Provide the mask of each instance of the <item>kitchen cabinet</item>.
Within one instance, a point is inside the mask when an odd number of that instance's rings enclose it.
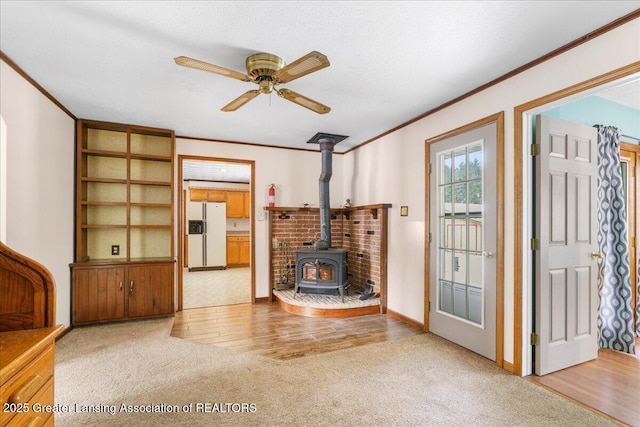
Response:
[[[246,191],[227,191],[226,199],[227,203],[227,218],[250,218],[250,192]]]
[[[249,236],[227,236],[227,267],[249,266],[250,262],[250,240]]]
[[[173,263],[161,262],[146,262],[140,263],[124,264],[120,266],[114,266],[109,264],[97,265],[89,263],[83,264],[76,263],[72,271],[72,325],[77,325],[151,317],[173,315],[173,275],[174,267]]]
[[[201,188],[191,187],[189,191],[190,191],[190,201],[216,202],[226,202],[226,191],[222,190],[214,189]]]

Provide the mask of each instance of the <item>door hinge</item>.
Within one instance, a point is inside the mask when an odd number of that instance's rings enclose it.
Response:
[[[431,162],[428,166],[428,173],[431,174],[432,170],[432,166]]]
[[[429,243],[432,243],[432,234],[430,231],[429,236]]]
[[[531,144],[530,147],[530,152],[531,156],[538,156],[540,153],[540,144]]]
[[[431,303],[429,300],[428,305],[428,312],[432,311],[431,310]]]
[[[533,251],[541,250],[540,249],[540,243],[539,239],[533,238],[532,238],[530,242],[532,252]]]
[[[636,246],[636,238],[635,236],[631,238],[631,247],[635,248]]]
[[[538,334],[534,332],[532,332],[530,336],[530,344],[534,346],[539,345],[540,345],[540,338]]]

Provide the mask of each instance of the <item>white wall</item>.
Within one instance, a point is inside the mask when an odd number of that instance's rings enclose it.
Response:
[[[6,132],[6,124],[3,117],[0,114],[0,242],[6,243],[6,221],[7,203],[6,201],[7,177],[6,169],[7,165],[7,161],[6,157],[7,153]]]
[[[185,155],[255,161],[254,179],[255,203],[252,214],[255,219],[255,235],[252,236],[255,243],[255,256],[256,298],[270,297],[269,274],[269,261],[268,216],[258,215],[265,212],[263,208],[268,205],[268,187],[272,183],[276,184],[276,206],[293,207],[302,207],[305,202],[316,208],[319,202],[319,186],[318,181],[321,169],[321,155],[318,147],[316,152],[296,150],[276,149],[265,147],[196,140],[183,138],[176,138],[176,156]],[[343,170],[343,155],[333,154],[333,172],[330,189],[331,207],[337,207],[344,203],[345,199],[342,192]]]
[[[424,289],[424,225],[425,205],[424,172],[425,140],[501,111],[505,113],[505,277],[505,320],[504,361],[513,362],[514,246],[513,237],[514,231],[514,107],[633,63],[640,61],[640,19],[637,19],[497,85],[375,141],[346,155],[344,161],[344,193],[353,197],[356,204],[388,202],[393,204],[390,215],[388,282],[388,308],[420,322],[424,319],[423,303]],[[399,217],[399,205],[409,205],[409,217]]]
[[[73,260],[74,214],[74,155],[75,121],[5,63],[0,62],[0,113],[6,124],[7,157],[6,220],[6,244],[18,252],[39,262],[49,269],[55,278],[57,293],[56,322],[70,326],[70,274],[69,265]]]

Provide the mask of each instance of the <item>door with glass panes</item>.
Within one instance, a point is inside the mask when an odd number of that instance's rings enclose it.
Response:
[[[496,234],[497,207],[496,198],[496,122],[485,125],[429,144],[430,179],[429,198],[430,231],[429,260],[429,331],[495,361],[496,357]]]

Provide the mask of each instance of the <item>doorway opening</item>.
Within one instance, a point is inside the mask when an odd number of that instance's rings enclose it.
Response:
[[[533,347],[530,342],[530,335],[534,329],[534,321],[533,280],[534,274],[533,263],[533,254],[530,250],[530,241],[533,236],[534,212],[535,207],[532,192],[527,190],[533,187],[532,179],[533,173],[533,157],[528,155],[529,146],[535,142],[535,116],[584,100],[615,88],[626,88],[637,93],[640,82],[640,74],[636,70],[603,83],[590,87],[586,87],[583,91],[571,93],[553,100],[547,98],[546,102],[536,104],[536,100],[522,107],[516,107],[516,119],[521,119],[520,126],[522,138],[522,146],[516,143],[516,148],[520,148],[522,153],[527,153],[522,158],[522,187],[523,191],[522,208],[519,221],[524,232],[524,236],[516,248],[516,256],[519,249],[521,262],[516,257],[516,263],[522,262],[523,279],[522,286],[521,301],[515,301],[514,311],[524,307],[525,312],[522,331],[516,332],[515,342],[522,344],[522,371],[523,375],[531,375],[533,365]],[[627,218],[637,234],[637,211],[634,217]],[[632,276],[632,290],[635,287],[637,276]],[[516,135],[520,135],[519,127],[516,127]],[[629,239],[629,249],[632,245],[632,239]],[[638,263],[636,255],[634,264]],[[516,345],[516,355],[519,350]]]
[[[252,237],[254,233],[253,203],[254,161],[244,160],[179,155],[179,203],[178,236],[179,250],[178,310],[247,303],[253,303],[255,299],[254,248]]]
[[[425,157],[428,162],[425,187],[428,206],[425,215],[427,228],[425,262],[425,294],[429,296],[425,308],[425,329],[484,356],[502,366],[503,360],[504,296],[503,277],[503,211],[503,160],[504,122],[503,113],[499,113],[425,141]]]
[[[514,235],[514,351],[512,372],[528,377],[533,371],[531,336],[534,305],[532,298],[532,253],[530,249],[530,239],[532,235],[533,211],[532,196],[528,193],[531,188],[531,158],[528,154],[533,137],[533,117],[550,109],[614,89],[637,89],[640,78],[640,63],[634,63],[581,83],[531,101],[514,108],[515,192],[514,229],[522,231]],[[627,396],[640,394],[640,383],[632,379],[637,374],[639,357],[608,350],[600,349],[596,360],[541,377],[529,377],[532,381],[541,383],[546,380],[544,387],[548,388],[609,416],[620,419],[624,413],[637,418],[636,404],[629,404]],[[637,289],[638,270],[632,279],[632,289]],[[578,384],[581,378],[588,378],[588,384]],[[638,222],[638,199],[636,198],[636,225]],[[636,91],[629,99],[640,99]],[[592,379],[596,377],[600,378],[595,388]],[[635,230],[636,247],[638,239],[638,226]],[[638,175],[636,171],[635,184],[638,189]],[[640,339],[636,336],[636,346],[640,346]],[[639,141],[630,141],[636,148]],[[590,391],[592,395],[588,396],[581,391]],[[638,261],[636,249],[635,266]],[[606,122],[598,124],[612,125]],[[637,419],[631,425],[637,424]]]

